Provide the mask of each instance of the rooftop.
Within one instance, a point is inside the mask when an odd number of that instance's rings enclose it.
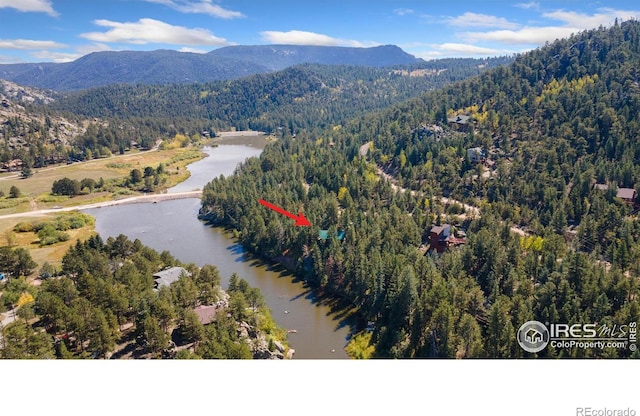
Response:
[[[636,192],[635,189],[629,188],[618,188],[617,193],[617,197],[627,200],[631,200],[635,199]]]
[[[329,230],[319,230],[319,234],[318,238],[323,240],[327,240],[329,237]],[[336,236],[338,240],[343,240],[345,237],[345,231],[341,230],[338,230]]]
[[[636,190],[632,188],[617,188],[616,196],[623,199],[628,200],[634,200],[636,196]],[[608,184],[602,184],[596,183],[594,186],[595,189],[606,191],[610,188]]]
[[[195,308],[194,311],[199,320],[201,324],[206,325],[214,321],[215,321],[217,315],[218,309],[216,305],[206,306],[202,305]]]
[[[450,225],[448,224],[444,224],[440,226],[433,226],[430,231],[432,233],[434,233],[438,235],[442,233],[444,231],[450,228]]]
[[[183,275],[190,276],[191,274],[185,269],[181,267],[171,267],[171,268],[155,273],[153,277],[155,281],[154,286],[157,289],[163,286],[170,286],[174,282],[178,280]]]

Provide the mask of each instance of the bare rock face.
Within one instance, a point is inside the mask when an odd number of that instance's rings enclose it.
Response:
[[[0,80],[0,126],[4,126],[0,131],[0,140],[6,141],[11,149],[17,149],[25,147],[42,145],[54,147],[60,145],[66,145],[77,136],[85,132],[86,128],[83,124],[71,122],[63,117],[57,116],[48,116],[41,113],[34,105],[48,104],[54,101],[55,93],[22,86],[5,80]]]
[[[2,100],[10,100],[27,104],[33,103],[42,104],[48,104],[54,101],[53,97],[54,93],[43,91],[28,87],[21,86],[12,82],[4,80],[0,80],[0,95],[3,95]]]

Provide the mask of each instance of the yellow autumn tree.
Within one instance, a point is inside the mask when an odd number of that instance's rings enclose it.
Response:
[[[27,304],[34,302],[34,297],[28,292],[23,292],[20,296],[17,303],[17,307],[21,307]]]

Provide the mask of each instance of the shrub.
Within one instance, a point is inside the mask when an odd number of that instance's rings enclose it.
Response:
[[[34,230],[34,224],[31,222],[23,222],[25,221],[17,223],[12,230],[19,233],[29,232],[33,232]]]

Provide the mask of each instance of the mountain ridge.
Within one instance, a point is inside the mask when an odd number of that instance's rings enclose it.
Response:
[[[25,63],[0,65],[0,78],[25,86],[62,91],[79,90],[114,84],[162,84],[202,82],[235,79],[254,74],[272,72],[303,63],[332,64],[380,67],[425,62],[405,52],[397,46],[387,45],[367,48],[288,45],[259,45],[255,46],[233,46],[217,49],[205,54],[169,50],[141,51],[112,51],[94,52],[67,63]]]

